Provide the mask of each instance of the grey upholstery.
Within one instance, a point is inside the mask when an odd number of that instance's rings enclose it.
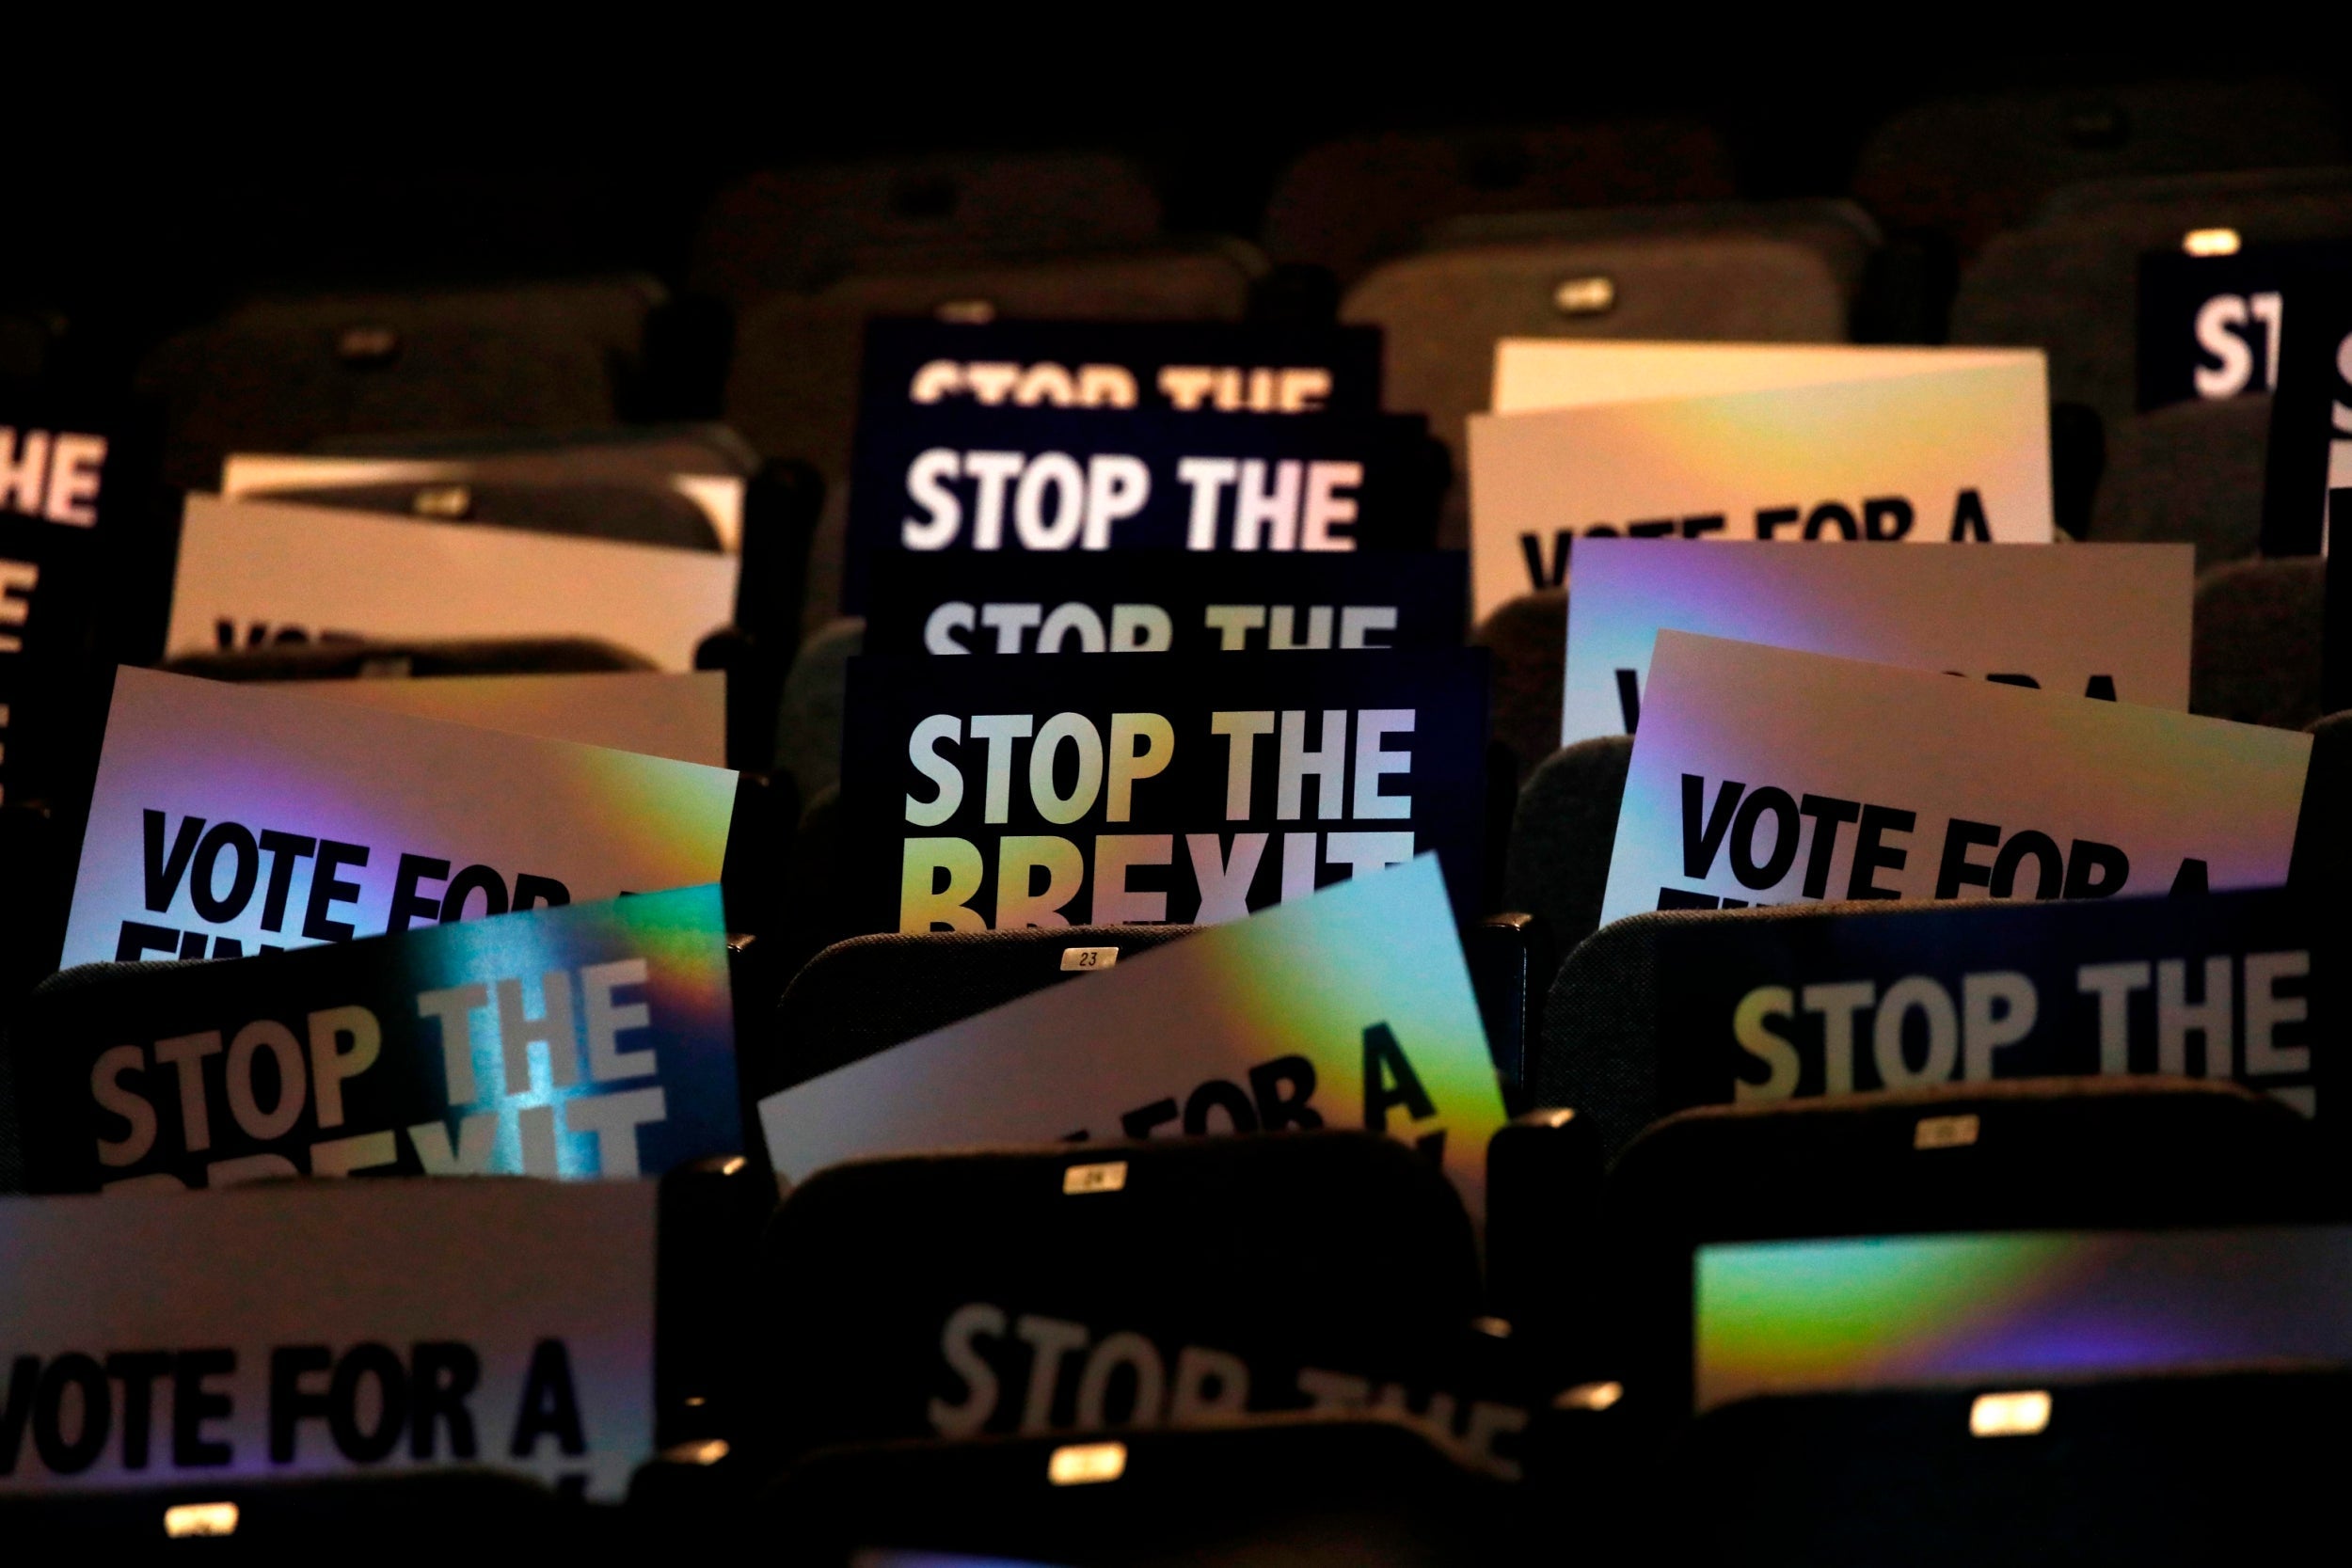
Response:
[[[2090,537],[2094,542],[2192,543],[2201,570],[2252,555],[2259,547],[2271,398],[2259,394],[2224,400],[2186,402],[2108,422],[2104,470],[2092,509]]]
[[[936,157],[771,170],[754,174],[719,194],[700,223],[690,277],[694,289],[721,296],[739,311],[770,294],[817,287],[846,273],[973,263],[995,258],[1116,249],[1152,245],[1163,227],[1160,200],[1139,168],[1113,154],[1083,153]]]
[[[2150,82],[2084,90],[2036,90],[1930,100],[1899,113],[1871,134],[1860,151],[1851,189],[1891,227],[1938,230],[1970,252],[1999,231],[2025,223],[2049,193],[2073,182],[2132,176],[2326,164],[2344,158],[2346,147],[2338,109],[2307,82],[2290,79],[2229,83]]]
[[[1467,471],[1466,417],[1489,406],[1495,341],[1505,336],[1799,342],[1842,342],[1873,233],[1855,211],[1841,204],[1804,203],[1798,212],[1766,203],[1737,211],[1699,210],[1672,225],[1646,214],[1620,225],[1615,214],[1520,220],[1460,231],[1484,237],[1400,258],[1371,272],[1343,298],[1342,319],[1383,327],[1385,399],[1391,409],[1423,411],[1454,454],[1457,476]],[[1601,309],[1564,307],[1559,294],[1565,281],[1606,278],[1610,303]],[[1465,486],[1458,484],[1438,538],[1440,547],[1461,547],[1468,540]]]
[[[1559,747],[1565,672],[1566,590],[1554,590],[1515,597],[1492,612],[1472,633],[1471,643],[1490,649],[1489,735],[1510,751],[1516,768],[1515,786],[1523,785],[1537,766]]]
[[[2352,166],[2119,181],[2058,192],[2043,207],[2031,226],[1994,236],[1963,275],[1951,315],[1951,341],[1957,343],[2041,346],[2049,354],[2051,399],[2090,404],[2111,425],[2132,414],[2137,401],[2136,338],[2138,265],[2144,252],[2177,250],[2189,230],[2221,226],[2237,229],[2247,245],[2352,235]]]
[[[1589,738],[1553,752],[1529,777],[1519,792],[1506,851],[1503,908],[1540,917],[1552,953],[1565,953],[1597,927],[1620,803],[1632,749],[1630,736]],[[1542,994],[1549,986],[1550,974],[1529,974],[1530,993]]]
[[[640,359],[647,317],[664,296],[650,277],[623,278],[431,293],[358,295],[255,301],[162,343],[140,368],[139,387],[164,402],[169,434],[164,479],[182,488],[214,488],[229,451],[299,451],[325,438],[355,433],[542,430],[612,424]]]
[[[2322,716],[2322,645],[2327,564],[2322,557],[2237,561],[2201,575],[2196,586],[2190,710],[2201,715],[2299,730]]]
[[[1713,130],[1701,122],[1672,120],[1443,133],[1393,132],[1333,141],[1308,150],[1281,173],[1270,197],[1263,227],[1263,240],[1275,261],[1325,266],[1350,281],[1375,261],[1417,247],[1430,226],[1466,214],[1608,206],[1645,200],[1692,201],[1722,199],[1735,194],[1735,173],[1727,148]]]
[[[835,621],[803,642],[784,680],[776,725],[775,770],[795,780],[803,801],[810,801],[838,779],[842,751],[847,662],[863,649],[864,621],[852,617]]]

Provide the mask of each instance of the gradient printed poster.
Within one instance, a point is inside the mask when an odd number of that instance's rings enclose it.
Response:
[[[720,889],[707,886],[468,921],[220,964],[150,964],[93,990],[62,990],[26,1000],[10,1036],[28,1188],[40,1192],[95,1191],[131,1184],[215,1187],[286,1176],[516,1175],[560,1179],[647,1177],[741,1147],[724,919]]]
[[[285,689],[303,695],[548,738],[580,742],[715,767],[724,766],[725,675],[722,673],[612,672],[574,673],[342,679],[285,683]]]
[[[189,1501],[209,1500],[202,1489],[305,1477],[485,1465],[615,1503],[652,1449],[656,1184],[411,1181],[277,1185],[228,1193],[0,1198],[0,1248],[10,1284],[0,1299],[0,1492],[182,1487]]]
[[[1531,412],[1470,417],[1469,463],[1474,613],[1482,618],[1513,596],[1564,583],[1571,541],[1587,535],[1791,541],[2048,543],[2053,539],[2045,376],[2039,354],[2017,354],[1993,363],[1974,362],[1908,374],[1699,395],[1661,396]]]
[[[1660,631],[1616,831],[1601,917],[1604,922],[1657,908],[1711,908],[1828,899],[2056,898],[2277,886],[2285,879],[2312,744],[2310,736],[2151,708],[1672,631]]]
[[[532,908],[715,882],[722,870],[738,777],[727,770],[585,745],[516,735],[127,667],[119,671],[65,941],[62,964],[161,957],[234,957]]]
[[[1700,1411],[1762,1394],[2015,1384],[2290,1363],[2352,1362],[2352,1227],[2267,1227],[2212,1230],[1982,1233],[1720,1244],[1700,1248],[1695,1264],[1695,1393]]]
[[[1759,544],[1596,538],[1577,546],[1576,584],[1568,617],[1562,743],[1635,731],[1655,634],[1673,629],[2183,711],[2188,703],[2194,551],[2186,545],[2110,545],[2051,548],[2004,546],[1963,551],[1780,550]]]
[[[1029,996],[781,1092],[760,1102],[761,1124],[776,1171],[794,1182],[844,1159],[941,1148],[1327,1127],[1381,1131],[1438,1158],[1475,1217],[1483,1212],[1486,1145],[1506,1117],[1436,856],[1427,855],[1122,961],[1107,972]]]

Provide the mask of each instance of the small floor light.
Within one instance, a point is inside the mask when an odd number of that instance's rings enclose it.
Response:
[[[233,1502],[216,1502],[175,1505],[166,1510],[164,1521],[166,1533],[170,1538],[233,1536],[239,1523],[239,1507]]]
[[[2188,230],[2184,236],[2183,248],[2188,255],[2196,257],[2218,257],[2235,255],[2241,249],[2241,236],[2233,228],[2219,227]]]
[[[1111,1441],[1095,1443],[1065,1445],[1055,1449],[1049,1458],[1048,1478],[1052,1485],[1062,1486],[1106,1482],[1119,1480],[1126,1468],[1127,1451],[1124,1443]]]
[[[1979,1394],[1973,1402],[1970,1413],[1970,1432],[1978,1437],[2038,1434],[2049,1424],[2053,1402],[2050,1394],[2043,1390]]]

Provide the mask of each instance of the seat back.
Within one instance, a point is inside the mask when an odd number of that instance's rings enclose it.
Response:
[[[1632,749],[1632,736],[1592,737],[1553,751],[1526,777],[1511,824],[1503,884],[1505,909],[1536,914],[1547,926],[1552,952],[1566,954],[1597,928],[1621,800]],[[1531,989],[1539,996],[1553,989],[1549,972],[1530,976]],[[1571,1103],[1544,1098],[1538,1103]]]
[[[1509,750],[1516,785],[1523,785],[1538,766],[1559,749],[1565,674],[1566,593],[1561,590],[1519,595],[1495,610],[1472,633],[1471,643],[1490,649],[1489,724],[1491,736]]]
[[[614,644],[592,639],[537,638],[520,639],[410,640],[287,643],[175,657],[161,667],[172,673],[227,681],[292,681],[393,676],[480,675],[624,672],[654,670],[652,662]]]
[[[2099,543],[2191,543],[2201,571],[2253,555],[2260,542],[2271,398],[2265,393],[2225,400],[2188,402],[2113,420],[2106,425],[2104,470],[2092,503],[2089,537]]]
[[[2327,562],[2322,557],[2235,561],[2202,574],[2196,586],[2190,710],[2201,715],[2284,728],[2304,729],[2323,715],[2322,667]]]
[[[854,618],[834,619],[819,632],[804,641],[783,680],[775,728],[774,768],[793,777],[805,801],[837,782],[841,762],[848,662],[863,650],[864,621]]]

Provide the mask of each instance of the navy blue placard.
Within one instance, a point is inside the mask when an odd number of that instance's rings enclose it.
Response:
[[[2352,483],[2352,270],[2299,277],[2294,284],[2295,313],[2285,336],[2269,432],[2263,512],[2262,552],[2266,556],[2310,555],[2320,552],[2329,488]]]
[[[882,551],[1044,553],[1162,549],[1273,553],[1429,547],[1444,478],[1442,464],[1419,415],[1324,415],[1285,419],[1141,411],[1112,417],[1086,410],[993,408],[941,404],[868,421],[859,430],[849,504],[845,609],[862,613],[873,557]]]
[[[2288,316],[2307,278],[2352,267],[2352,242],[2312,243],[2251,246],[2225,256],[2199,257],[2177,251],[2152,252],[2141,259],[2138,284],[2137,361],[2137,407],[2144,411],[2185,401],[2223,399],[2269,392],[2276,389]]]
[[[2328,967],[2342,954],[2321,908],[2287,889],[2080,903],[1983,903],[1802,918],[1703,920],[1662,927],[1658,934],[1659,1114],[1693,1105],[2045,1076],[2165,1072],[2237,1080],[2323,1118],[2333,1114],[2341,1017]]]
[[[83,970],[29,998],[9,1038],[29,1186],[36,1192],[94,1191],[118,1184],[217,1186],[275,1175],[414,1175],[650,1176],[742,1145],[721,890],[708,886],[509,914],[246,958]]]
[[[867,605],[864,650],[870,654],[1011,654],[1077,652],[1169,652],[1180,654],[1460,647],[1464,639],[1468,602],[1467,557],[1460,552],[1235,552],[1128,551],[1002,555],[891,551],[879,556]]]
[[[1129,659],[862,657],[850,665],[841,800],[847,845],[841,896],[856,930],[986,929],[1035,925],[1224,920],[1435,848],[1459,916],[1476,913],[1483,824],[1486,664],[1483,649],[1388,654],[1229,655]]]
[[[941,405],[1137,409],[1181,413],[1375,413],[1381,400],[1381,332],[1375,326],[1292,327],[1233,323],[999,322],[950,323],[926,317],[870,321],[865,332],[860,382],[860,427],[884,421],[898,409]]]

